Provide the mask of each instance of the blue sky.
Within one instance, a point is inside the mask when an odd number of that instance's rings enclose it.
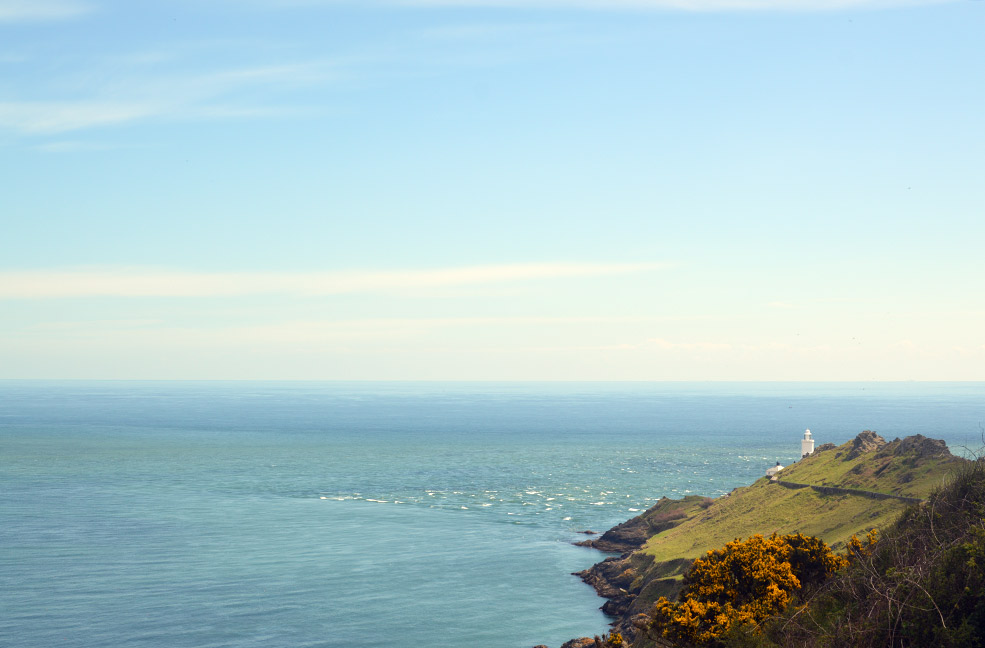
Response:
[[[0,0],[0,378],[587,380],[985,380],[985,3],[981,1],[749,0],[401,0],[159,0]]]

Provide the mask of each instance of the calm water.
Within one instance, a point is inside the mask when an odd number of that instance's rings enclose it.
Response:
[[[803,429],[810,426],[818,443],[847,441],[865,428],[889,438],[918,433],[946,440],[951,447],[980,448],[985,414],[985,383],[810,384],[525,384],[0,382],[0,645],[26,648],[59,646],[284,647],[314,646],[523,648],[603,632],[607,623],[594,592],[570,574],[604,557],[595,551],[571,546],[581,529],[605,530],[666,496],[717,495],[755,480],[770,464],[796,460]]]

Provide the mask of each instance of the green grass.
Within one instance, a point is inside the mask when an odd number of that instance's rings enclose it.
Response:
[[[680,578],[686,566],[680,559],[694,559],[737,538],[743,539],[755,534],[785,534],[799,532],[821,538],[837,551],[842,550],[850,536],[889,526],[908,505],[904,501],[890,499],[880,500],[850,494],[826,495],[809,488],[791,489],[772,483],[765,477],[748,486],[739,489],[703,507],[698,499],[684,502],[674,509],[688,515],[679,525],[655,535],[632,557],[638,576],[632,587],[645,597],[646,583],[656,578]],[[856,489],[925,499],[964,460],[953,457],[919,456],[915,453],[893,454],[899,444],[891,444],[849,460],[850,443],[810,456],[780,472],[781,480],[814,485]]]
[[[878,451],[863,454],[853,459],[848,459],[850,443],[806,458],[779,472],[780,480],[815,485],[857,489],[911,497],[926,498],[935,488],[940,487],[945,479],[962,460],[951,456],[919,458],[915,455],[894,455],[893,450],[899,445],[892,443]]]

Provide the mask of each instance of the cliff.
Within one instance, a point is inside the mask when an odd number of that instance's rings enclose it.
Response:
[[[851,535],[889,526],[912,502],[927,498],[947,474],[968,461],[951,455],[944,442],[919,435],[887,442],[876,433],[867,430],[843,445],[824,444],[812,455],[782,470],[773,481],[766,477],[717,499],[690,496],[682,500],[661,499],[654,507],[640,515],[609,530],[598,539],[577,543],[622,555],[609,558],[578,574],[607,600],[601,609],[617,619],[613,628],[640,647],[643,642],[633,620],[640,621],[659,596],[675,597],[680,589],[682,576],[693,559],[734,539],[757,534],[798,532],[819,537],[836,550],[843,549]]]

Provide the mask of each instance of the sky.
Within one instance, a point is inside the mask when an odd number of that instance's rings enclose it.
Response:
[[[0,0],[0,379],[515,380],[985,380],[985,0]]]

